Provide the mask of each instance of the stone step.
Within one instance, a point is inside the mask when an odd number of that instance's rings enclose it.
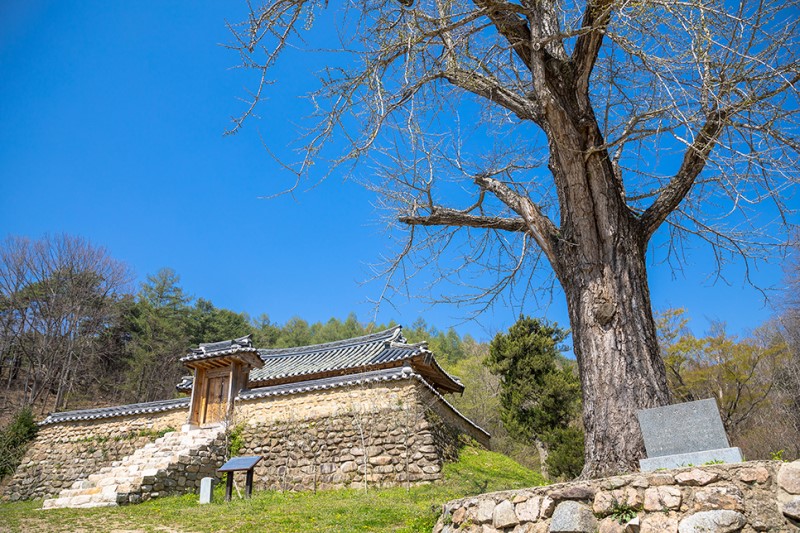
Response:
[[[144,485],[152,484],[160,473],[180,464],[189,468],[195,458],[210,456],[209,449],[215,442],[219,444],[219,435],[224,428],[222,426],[205,430],[194,430],[188,433],[170,432],[139,449],[129,456],[113,463],[90,475],[85,479],[74,482],[70,488],[62,490],[57,497],[44,500],[43,509],[63,507],[74,507],[79,508],[117,505],[117,494],[125,494],[134,493]],[[154,498],[158,493],[152,493]]]

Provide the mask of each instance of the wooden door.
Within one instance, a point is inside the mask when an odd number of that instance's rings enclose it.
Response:
[[[229,375],[219,375],[217,376],[209,376],[207,380],[205,411],[203,418],[202,423],[207,424],[218,422],[225,419],[227,412]]]

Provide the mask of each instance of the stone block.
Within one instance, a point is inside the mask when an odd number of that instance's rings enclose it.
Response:
[[[625,533],[625,526],[619,523],[616,519],[609,517],[600,520],[598,527],[598,533]]]
[[[684,518],[680,521],[678,529],[679,533],[732,533],[737,532],[743,528],[746,523],[746,519],[744,515],[736,511],[728,510],[713,510],[695,513]]]
[[[502,500],[494,509],[492,519],[492,524],[494,528],[502,529],[514,526],[519,523],[519,519],[515,513],[514,506],[509,500]]]
[[[540,518],[550,518],[554,511],[556,506],[556,502],[549,496],[543,496],[540,509]]]
[[[466,515],[466,509],[463,507],[458,507],[452,514],[451,520],[454,525],[458,526],[465,521]]]
[[[783,464],[780,469],[777,478],[779,487],[790,494],[800,495],[800,460]]]
[[[641,521],[639,533],[677,533],[679,521],[677,515],[670,513],[652,513],[644,516]]]
[[[733,486],[715,486],[698,489],[694,495],[694,510],[716,510],[718,509],[727,510],[744,511],[744,506],[743,495],[737,487]]]
[[[674,476],[676,481],[679,485],[692,486],[704,486],[717,480],[719,476],[716,472],[699,469],[691,469],[693,470],[678,473]]]
[[[83,505],[91,501],[91,495],[81,495],[80,496],[76,496],[69,499],[68,506],[78,506]]]
[[[486,523],[492,521],[493,513],[495,506],[494,501],[486,499],[488,500],[482,500],[478,505],[475,515],[475,521],[478,523]]]
[[[605,479],[602,484],[602,488],[606,490],[611,490],[620,488],[626,485],[627,483],[626,479],[622,477],[618,476],[617,477],[613,477]]]
[[[620,505],[628,507],[639,507],[642,503],[641,495],[638,490],[632,487],[626,487],[623,489],[619,489],[608,491],[600,491],[595,496],[593,504],[593,510],[596,514],[605,515],[609,513],[616,505]]]
[[[754,467],[741,469],[738,473],[738,476],[741,481],[748,484],[754,484],[752,483],[762,484],[766,483],[770,478],[770,471],[764,467],[760,466],[758,467]]]
[[[199,504],[206,504],[211,503],[212,499],[213,490],[213,486],[216,480],[210,477],[206,477],[201,480],[200,491],[200,495]]]
[[[644,495],[644,510],[649,511],[662,511],[666,509],[673,510],[679,509],[682,501],[682,494],[679,488],[671,486],[659,486],[646,489]]]
[[[540,515],[541,501],[541,497],[535,496],[517,504],[515,511],[519,519],[519,520],[532,522],[538,520]]]
[[[589,507],[576,501],[568,500],[558,504],[553,513],[549,528],[549,533],[594,533],[598,527],[596,518]]]
[[[595,490],[591,487],[576,485],[552,491],[549,495],[554,501],[569,500],[586,501],[593,500],[595,495]]]
[[[796,522],[800,522],[800,496],[788,502],[783,504],[781,510],[784,516]]]

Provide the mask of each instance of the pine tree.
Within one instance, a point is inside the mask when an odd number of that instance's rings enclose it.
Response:
[[[525,442],[535,442],[539,449],[543,473],[558,477],[574,477],[580,474],[583,464],[583,434],[574,424],[580,413],[580,388],[578,379],[560,353],[560,346],[569,334],[556,325],[528,317],[521,317],[506,334],[499,334],[492,340],[486,364],[490,371],[501,377],[501,390],[500,399],[502,420],[512,437]]]

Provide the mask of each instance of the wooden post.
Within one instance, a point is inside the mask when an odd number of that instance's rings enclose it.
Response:
[[[246,498],[250,498],[251,496],[253,485],[254,467],[247,470],[246,479]]]
[[[227,478],[225,496],[225,501],[230,502],[232,497],[233,479],[234,471],[229,471],[227,474]]]

